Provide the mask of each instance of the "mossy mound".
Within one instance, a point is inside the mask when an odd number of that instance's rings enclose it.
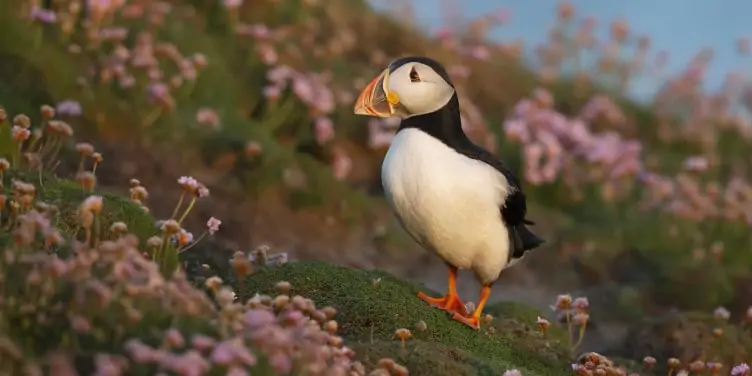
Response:
[[[40,177],[37,173],[27,173],[13,172],[4,176],[4,194],[11,198],[12,182],[14,178],[36,186],[36,202],[43,202],[58,207],[57,221],[53,225],[67,238],[73,238],[74,234],[79,230],[78,207],[87,197],[93,194],[103,197],[103,210],[101,218],[102,239],[108,239],[110,226],[115,222],[124,222],[128,227],[129,232],[135,235],[143,242],[158,232],[154,218],[139,205],[120,195],[105,193],[96,191],[92,194],[85,192],[80,185],[75,182],[45,174]],[[0,245],[5,245],[7,240],[0,236]]]
[[[390,357],[407,365],[413,375],[451,376],[474,375],[497,375],[508,369],[516,368],[527,376],[545,376],[568,375],[571,371],[566,350],[561,344],[562,333],[555,328],[546,340],[537,332],[534,322],[540,313],[514,303],[503,303],[490,306],[487,311],[497,317],[491,324],[493,331],[487,327],[474,331],[452,320],[447,313],[430,307],[415,296],[423,288],[376,270],[355,270],[319,262],[293,262],[278,268],[262,268],[243,281],[242,296],[249,297],[257,293],[274,295],[274,285],[281,280],[290,282],[293,287],[291,294],[298,294],[314,300],[318,306],[330,305],[337,309],[338,331],[358,353],[359,358],[367,363],[376,363],[380,357]],[[404,352],[399,341],[394,339],[394,331],[399,328],[409,328],[413,333],[413,338],[408,340]],[[427,330],[420,332],[414,329],[415,324],[422,320],[427,324]]]

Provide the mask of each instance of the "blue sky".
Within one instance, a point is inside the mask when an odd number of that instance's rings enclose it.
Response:
[[[668,67],[669,72],[677,72],[703,47],[712,47],[715,52],[713,62],[707,76],[706,87],[711,89],[720,86],[726,72],[747,65],[749,72],[749,61],[742,61],[736,52],[736,41],[739,37],[752,36],[752,0],[572,0],[579,16],[593,15],[598,19],[599,32],[607,36],[609,21],[619,18],[626,19],[635,33],[652,37],[652,51],[667,50],[671,56]],[[523,39],[527,46],[538,45],[546,39],[549,27],[554,23],[557,0],[459,0],[463,7],[463,16],[470,18],[504,7],[511,11],[512,19],[507,25],[494,31],[493,36],[502,40]],[[418,21],[429,29],[442,25],[443,17],[440,8],[441,0],[413,0]],[[631,88],[635,96],[646,100],[656,87],[654,80],[642,80]],[[395,0],[371,0],[378,8]]]

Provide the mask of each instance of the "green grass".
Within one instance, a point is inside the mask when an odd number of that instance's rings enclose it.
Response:
[[[489,306],[486,311],[494,315],[494,333],[489,333],[486,328],[475,331],[453,320],[447,313],[430,307],[417,297],[417,292],[425,289],[377,270],[356,270],[319,262],[293,262],[278,268],[262,268],[245,280],[240,288],[246,298],[258,293],[274,296],[274,285],[281,280],[290,282],[293,287],[291,294],[298,294],[314,300],[318,307],[331,306],[337,308],[338,333],[348,341],[348,345],[366,351],[358,356],[371,363],[382,357],[391,357],[408,365],[412,375],[497,375],[507,369],[517,368],[526,376],[551,376],[566,375],[571,369],[567,360],[567,351],[562,345],[563,332],[555,328],[549,334],[550,340],[543,339],[535,327],[535,321],[540,312],[515,303],[502,303]],[[406,352],[402,354],[400,343],[393,337],[397,328],[409,328],[415,338],[407,341]],[[417,332],[413,326],[422,319],[427,325],[427,331]]]
[[[45,173],[40,176],[38,173],[21,173],[15,172],[4,176],[5,194],[11,197],[11,182],[14,178],[37,186],[36,200],[58,207],[58,212],[55,218],[54,226],[68,239],[83,239],[83,230],[79,227],[78,210],[79,206],[90,194],[84,191],[80,184],[66,179],[62,179]],[[109,228],[115,222],[121,221],[127,225],[129,232],[139,237],[143,243],[150,237],[158,233],[154,218],[137,204],[118,194],[96,191],[93,195],[103,196],[103,209],[100,218],[101,231],[103,235],[100,239],[110,239]],[[0,247],[7,246],[8,239],[9,232],[3,232],[0,236]]]

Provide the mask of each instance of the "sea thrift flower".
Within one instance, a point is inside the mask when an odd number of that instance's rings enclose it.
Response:
[[[556,303],[554,307],[551,307],[557,310],[565,310],[569,309],[572,301],[572,299],[571,295],[567,294],[557,295]]]
[[[658,361],[653,357],[649,356],[645,356],[647,357],[643,358],[643,363],[646,367],[650,368]]]
[[[222,2],[223,6],[224,6],[229,9],[236,9],[240,7],[243,3],[243,0],[223,0]]]
[[[349,174],[351,170],[352,166],[352,160],[342,149],[338,148],[334,150],[333,157],[332,168],[335,179],[340,180],[345,180]]]
[[[21,142],[26,141],[30,137],[31,133],[28,129],[20,127],[21,126],[15,125],[12,128],[12,135],[13,139],[17,142]]]
[[[572,308],[576,311],[581,312],[587,312],[589,305],[588,299],[585,297],[579,297],[574,300],[572,304]]]
[[[719,307],[714,310],[714,317],[719,320],[725,321],[729,319],[730,317],[730,312],[726,309],[723,307]]]
[[[80,207],[82,211],[90,212],[99,214],[102,210],[103,204],[103,198],[100,196],[88,196],[83,202]]]
[[[183,229],[181,229],[176,236],[176,239],[179,246],[184,246],[192,242],[194,238],[193,234]]]
[[[749,376],[750,374],[750,368],[747,363],[743,363],[733,367],[731,371],[731,376]]]
[[[686,159],[683,163],[683,168],[688,171],[700,172],[705,171],[709,168],[709,162],[707,158],[702,156],[695,156]]]
[[[536,320],[536,324],[537,324],[541,332],[545,335],[547,330],[550,326],[550,322],[546,319],[538,316]]]
[[[218,128],[220,124],[220,119],[219,115],[215,110],[208,108],[202,108],[198,110],[196,116],[196,120],[199,124],[207,126],[214,129]]]
[[[516,369],[511,369],[513,370],[508,370],[504,372],[502,376],[522,376],[522,373]]]
[[[34,7],[31,12],[30,16],[31,20],[40,22],[46,24],[51,24],[57,22],[57,15],[54,11],[37,7]]]
[[[192,177],[188,176],[181,176],[177,181],[180,186],[185,190],[190,192],[194,192],[198,189],[199,185],[198,181]]]
[[[212,235],[219,230],[220,224],[221,226],[222,221],[215,218],[216,217],[211,217],[207,222],[207,227],[210,235]]]
[[[322,145],[333,139],[335,135],[334,127],[333,123],[331,119],[327,117],[320,117],[315,120],[314,125],[314,134],[316,141],[319,145]]]
[[[80,103],[72,100],[65,100],[60,102],[56,106],[56,110],[58,115],[63,116],[69,116],[74,117],[82,115],[82,107]]]

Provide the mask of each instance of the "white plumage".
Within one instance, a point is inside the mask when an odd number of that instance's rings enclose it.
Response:
[[[488,164],[462,155],[432,136],[418,129],[404,129],[397,133],[382,163],[382,182],[387,199],[399,220],[410,235],[425,248],[433,251],[447,262],[461,269],[472,269],[482,283],[487,284],[496,280],[507,264],[510,247],[508,230],[501,219],[500,209],[509,193],[509,186],[505,176]]]

